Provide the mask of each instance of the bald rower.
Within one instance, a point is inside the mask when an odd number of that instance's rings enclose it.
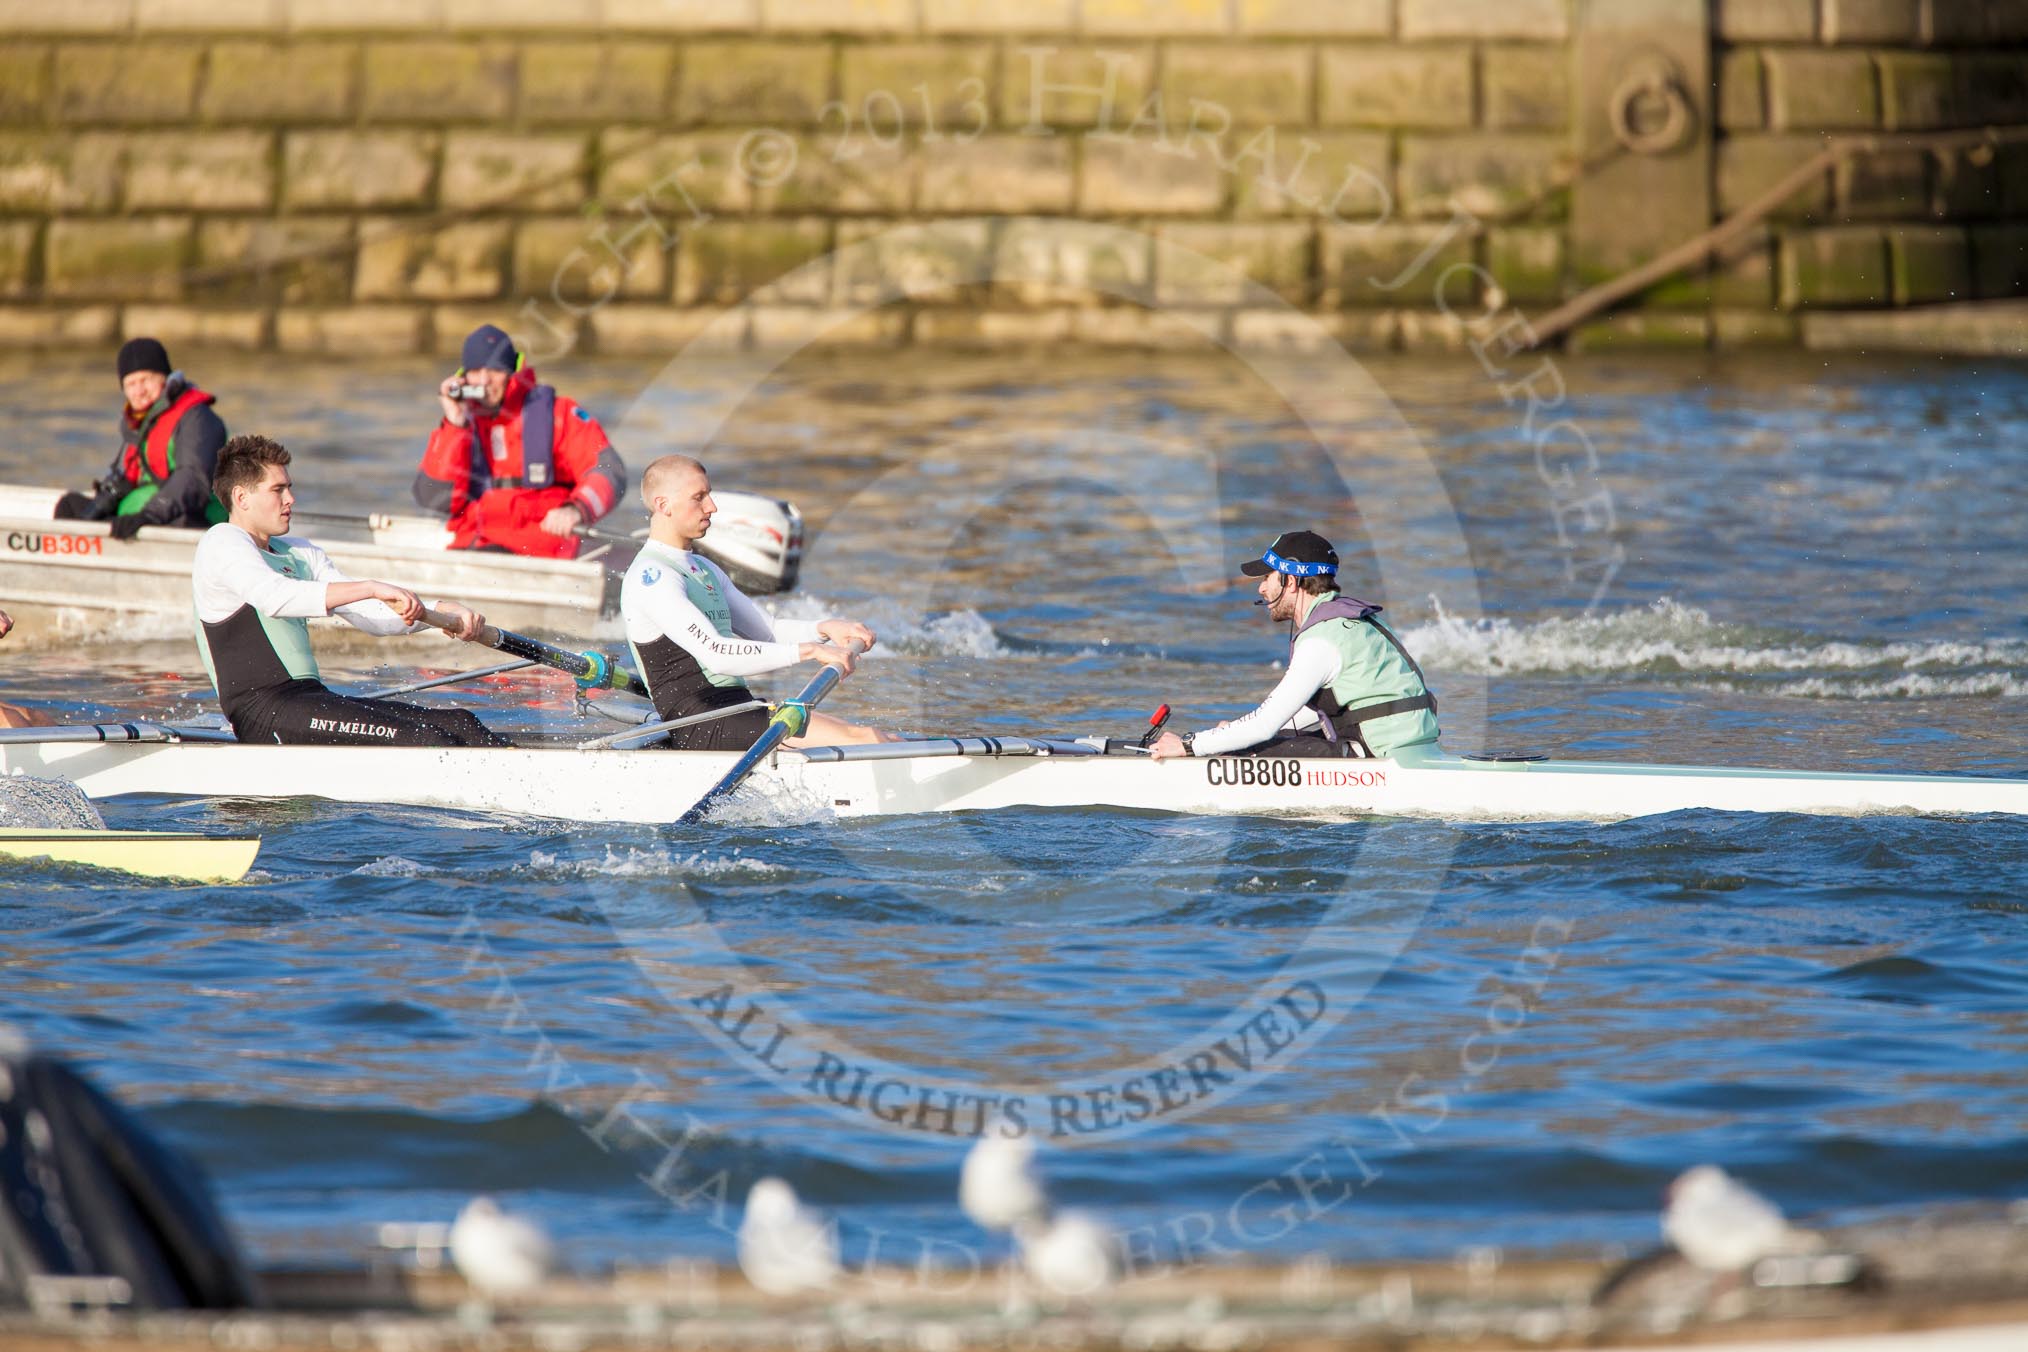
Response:
[[[846,645],[856,640],[870,650],[876,635],[862,622],[833,618],[815,622],[773,619],[734,586],[717,564],[691,551],[717,512],[705,466],[689,456],[669,455],[656,460],[644,473],[640,490],[651,515],[650,534],[624,579],[620,604],[628,640],[661,719],[683,718],[754,701],[744,679],[809,661],[829,665],[845,677],[855,670],[856,657]],[[768,726],[768,711],[756,707],[673,731],[668,745],[681,750],[746,750]],[[812,710],[805,735],[788,739],[790,747],[871,743],[897,740],[890,734]]]

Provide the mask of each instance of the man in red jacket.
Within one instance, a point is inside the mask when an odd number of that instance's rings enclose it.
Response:
[[[626,489],[626,471],[598,422],[579,405],[536,380],[504,330],[484,324],[464,341],[461,369],[439,387],[443,421],[431,436],[413,490],[416,501],[428,510],[446,514],[456,548],[492,549],[544,557],[574,558],[582,542],[573,532],[602,518],[619,502]]]

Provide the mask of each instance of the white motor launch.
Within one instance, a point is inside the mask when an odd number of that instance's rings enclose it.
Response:
[[[795,506],[789,502],[753,493],[713,490],[718,509],[707,532],[695,549],[723,568],[737,587],[751,595],[792,591],[797,581],[804,543],[803,518]]]

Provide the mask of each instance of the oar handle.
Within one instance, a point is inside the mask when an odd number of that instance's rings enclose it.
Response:
[[[590,688],[612,688],[651,698],[646,682],[599,653],[574,653],[513,632],[499,629],[489,624],[484,626],[472,641],[515,657],[524,658],[568,673]],[[424,623],[447,632],[455,632],[459,627],[458,621],[425,606],[421,617]]]

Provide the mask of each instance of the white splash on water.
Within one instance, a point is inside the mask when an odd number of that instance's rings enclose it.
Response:
[[[1774,693],[1846,698],[1926,694],[2022,694],[2023,686],[2010,673],[2028,663],[2028,641],[2013,639],[1861,642],[1788,640],[1769,631],[1715,621],[1707,611],[1663,598],[1646,607],[1607,614],[1519,623],[1502,618],[1463,619],[1446,613],[1438,601],[1434,620],[1405,628],[1402,638],[1428,668],[1478,674],[1630,672],[1646,669],[1692,673],[1757,673],[1853,671],[1926,673],[1892,679],[1839,683],[1823,676],[1774,689]],[[1994,666],[2008,671],[1976,672]],[[1931,676],[1938,671],[1960,675]]]

